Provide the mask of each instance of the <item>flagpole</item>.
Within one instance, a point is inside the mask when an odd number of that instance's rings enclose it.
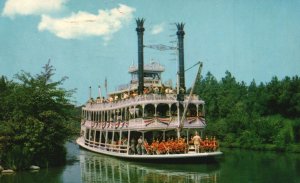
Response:
[[[98,94],[100,99],[102,99],[102,95],[101,86],[99,84],[98,89]]]
[[[104,86],[105,84],[106,97],[108,97],[107,86],[107,77],[105,77],[105,81]]]

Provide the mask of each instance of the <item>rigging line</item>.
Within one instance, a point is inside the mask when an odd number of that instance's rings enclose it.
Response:
[[[181,129],[183,128],[185,117],[189,104],[190,103],[192,94],[193,94],[196,83],[196,82],[199,78],[200,77],[201,77],[202,66],[203,66],[202,62],[199,61],[199,62],[194,65],[194,66],[198,64],[200,64],[198,70],[197,74],[191,89],[190,94],[189,94],[187,103],[185,108],[184,109],[181,120],[180,119],[179,128]]]
[[[200,61],[196,63],[187,69],[186,68],[185,72],[191,69],[197,65],[201,63]]]

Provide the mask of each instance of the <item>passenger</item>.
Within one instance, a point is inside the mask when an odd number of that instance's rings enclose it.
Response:
[[[149,92],[148,88],[145,87],[143,93],[145,94],[149,94]]]
[[[213,142],[212,140],[213,146],[213,151],[216,151],[218,147],[218,145],[217,141],[215,137],[213,137]]]
[[[196,130],[195,135],[192,140],[193,140],[194,145],[195,149],[195,152],[198,153],[199,153],[200,140],[201,140],[200,136],[199,136],[197,131]]]
[[[116,101],[118,100],[118,96],[116,94],[114,97],[115,102]]]
[[[205,145],[204,140],[201,139],[200,142],[200,152],[204,152],[205,150]]]
[[[153,93],[153,87],[154,86],[150,85],[148,91],[150,92],[148,93]]]
[[[142,153],[142,147],[143,141],[141,135],[139,139],[138,138],[138,143],[136,147],[137,151],[137,152],[140,156]]]
[[[152,154],[157,153],[158,146],[159,142],[154,140],[151,145],[151,148],[153,152],[154,153]]]
[[[144,141],[144,145],[143,145],[147,153],[148,154],[152,154],[151,149],[146,139]]]
[[[209,151],[209,141],[207,135],[204,141],[204,149],[206,152]]]
[[[134,137],[132,140],[131,138],[130,150],[130,154],[135,154],[136,152],[135,146],[135,142]]]
[[[165,94],[166,87],[165,89],[165,87],[162,83],[161,89],[160,87],[160,92],[161,94]]]
[[[184,139],[183,138],[179,138],[178,142],[179,152],[180,153],[185,153],[185,146]]]
[[[154,88],[154,93],[157,94],[159,93],[159,88],[157,87]]]
[[[122,144],[123,145],[127,145],[128,143],[128,142],[127,138],[124,138]]]
[[[133,92],[132,95],[132,97],[134,97],[138,95],[137,92]]]

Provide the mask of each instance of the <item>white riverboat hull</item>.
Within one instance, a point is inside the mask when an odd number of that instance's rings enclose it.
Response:
[[[215,157],[223,154],[223,153],[219,151],[211,152],[205,152],[199,153],[191,152],[183,154],[171,154],[151,155],[146,154],[142,155],[133,155],[124,153],[120,153],[111,151],[107,151],[107,150],[89,146],[84,144],[84,138],[80,137],[75,142],[81,147],[85,149],[89,150],[93,152],[111,156],[124,159],[139,160],[167,160],[186,159],[202,159]]]

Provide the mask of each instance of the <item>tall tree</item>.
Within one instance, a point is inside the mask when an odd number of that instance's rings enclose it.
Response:
[[[73,90],[68,91],[60,87],[67,77],[65,77],[58,81],[53,81],[51,80],[55,70],[53,66],[49,62],[43,67],[43,71],[35,76],[23,71],[15,76],[18,81],[19,82],[11,83],[11,89],[4,98],[6,104],[10,105],[4,110],[9,116],[1,121],[0,126],[0,141],[3,150],[1,153],[2,159],[7,166],[14,166],[17,168],[26,168],[33,163],[42,166],[54,165],[64,163],[66,150],[65,152],[64,144],[69,134],[69,130],[66,122],[72,120],[74,112],[74,107],[71,103],[70,98],[72,96]]]

